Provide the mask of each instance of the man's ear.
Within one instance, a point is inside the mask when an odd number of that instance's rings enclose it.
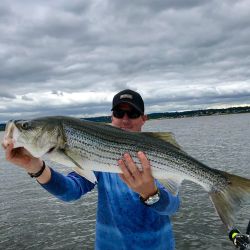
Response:
[[[144,122],[148,120],[148,116],[147,115],[143,115],[142,118]]]

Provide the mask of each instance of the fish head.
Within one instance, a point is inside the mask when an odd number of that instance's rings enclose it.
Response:
[[[59,121],[48,118],[41,118],[30,120],[19,120],[9,121],[6,126],[4,138],[5,143],[11,142],[10,141],[14,143],[14,148],[23,147],[29,151],[34,157],[40,157],[55,150],[59,148],[63,150],[65,143],[63,131],[62,127]]]

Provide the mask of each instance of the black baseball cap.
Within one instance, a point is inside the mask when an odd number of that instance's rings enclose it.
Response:
[[[134,91],[129,89],[124,89],[126,90],[121,91],[114,96],[111,110],[113,110],[119,105],[122,103],[127,103],[134,107],[137,110],[143,114],[144,114],[144,102],[140,94]]]

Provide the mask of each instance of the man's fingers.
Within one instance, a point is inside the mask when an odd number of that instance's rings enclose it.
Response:
[[[14,145],[15,144],[11,143],[7,145],[5,149],[6,159],[9,160],[13,157],[13,151]]]
[[[122,171],[122,174],[120,174],[121,179],[134,191],[141,195],[143,197],[148,197],[154,193],[156,192],[157,188],[154,179],[152,175],[150,163],[146,156],[143,152],[138,152],[138,157],[142,166],[142,171],[138,169],[135,163],[129,154],[125,154],[123,159],[119,160],[118,163]]]
[[[7,145],[6,144],[5,149],[7,154],[8,154],[13,150],[14,146],[14,145],[15,144],[11,143]]]
[[[126,180],[130,182],[134,181],[133,180],[133,177],[127,168],[126,165],[123,160],[119,160],[118,163],[122,171],[123,178],[121,179]]]
[[[139,179],[141,176],[140,170],[138,168],[132,158],[129,154],[125,154],[124,157],[124,159],[126,163],[126,165],[129,171],[135,179]]]
[[[138,157],[141,163],[142,167],[143,174],[144,174],[148,176],[152,176],[152,173],[150,163],[146,156],[143,152],[139,151],[141,152],[138,152]]]
[[[2,144],[5,148],[6,147],[10,144],[13,144],[14,142],[12,138],[9,138],[4,136]]]

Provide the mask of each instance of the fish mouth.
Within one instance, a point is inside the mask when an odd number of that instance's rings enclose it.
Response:
[[[6,125],[4,134],[3,143],[6,146],[11,143],[14,143],[16,141],[17,137],[17,132],[15,132],[16,128],[16,127],[13,121],[9,121]]]
[[[7,125],[6,123],[5,132],[5,136],[4,134],[5,138],[11,138],[12,140],[13,136],[13,133],[15,125],[13,121],[8,121]]]

